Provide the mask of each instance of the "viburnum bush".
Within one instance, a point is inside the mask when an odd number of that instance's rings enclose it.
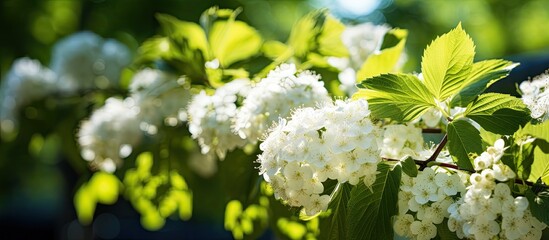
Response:
[[[71,125],[59,125],[52,119],[52,131],[40,134],[57,136],[71,143],[64,152],[75,165],[86,163],[87,170],[73,200],[80,222],[88,225],[92,220],[96,204],[113,204],[122,194],[140,214],[143,227],[150,230],[161,229],[168,218],[190,219],[192,215],[224,210],[224,227],[236,238],[257,238],[269,227],[279,238],[300,239],[392,239],[396,237],[413,239],[542,239],[549,220],[549,133],[546,91],[549,79],[546,74],[520,84],[521,98],[499,93],[484,93],[488,87],[507,76],[519,63],[499,59],[475,61],[475,45],[461,25],[438,37],[427,46],[422,56],[420,73],[402,73],[401,68],[406,59],[419,57],[405,55],[406,30],[370,24],[346,26],[323,10],[313,11],[296,22],[286,42],[263,39],[253,27],[236,18],[240,10],[219,9],[214,7],[202,13],[200,24],[182,21],[167,15],[156,15],[163,32],[143,42],[130,65],[128,49],[113,40],[104,40],[91,33],[80,33],[59,42],[52,57],[52,70],[27,57],[16,61],[2,85],[0,116],[2,134],[9,137],[26,134],[18,120],[34,121],[26,108],[40,106],[40,99],[61,102],[76,98],[83,103],[60,107],[49,103],[44,111],[54,113],[65,108],[81,109],[70,116],[76,121]],[[84,59],[76,65],[74,59]]]

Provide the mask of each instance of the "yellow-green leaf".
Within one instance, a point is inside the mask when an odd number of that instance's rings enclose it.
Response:
[[[250,57],[258,53],[261,47],[262,41],[261,37],[257,31],[244,22],[240,21],[216,21],[213,25],[209,35],[210,44],[213,54],[220,62],[221,66],[226,67],[233,63]]]
[[[287,45],[283,43],[278,41],[270,40],[271,41],[267,41],[263,44],[262,49],[263,52],[268,58],[275,59],[277,58],[289,49]]]
[[[425,50],[422,60],[422,72],[426,85],[429,90],[439,101],[443,101],[460,90],[470,73],[475,53],[475,47],[473,41],[462,28],[460,23],[456,28],[445,34],[435,39]]]
[[[91,223],[95,210],[97,201],[94,192],[89,188],[87,184],[83,184],[78,190],[75,194],[74,199],[74,204],[78,219],[81,224],[87,225]]]
[[[530,177],[529,175],[528,181],[535,182],[540,178],[545,184],[549,184],[549,153],[543,151],[540,145],[537,145],[534,151],[534,160],[531,167]],[[539,139],[549,142],[549,121],[542,122],[544,123],[534,125],[530,123],[524,126],[516,135],[521,136],[527,135]]]
[[[98,172],[93,175],[88,184],[89,189],[94,193],[98,202],[104,204],[113,204],[118,200],[120,182],[117,177],[111,174],[104,172]]]
[[[318,52],[325,56],[345,57],[349,54],[345,46],[342,41],[341,36],[342,32],[345,30],[345,26],[335,18],[331,16],[327,16],[326,20],[323,27],[322,32],[318,38],[319,47]]]
[[[157,14],[157,18],[168,37],[177,41],[179,39],[184,39],[187,41],[189,49],[198,49],[207,55],[207,41],[205,33],[201,27],[201,26],[195,23],[191,22],[182,21],[172,16],[165,14]]]
[[[403,29],[393,29],[387,33],[385,37],[391,36],[397,39],[398,41],[396,45],[386,48],[377,53],[374,53],[368,57],[361,67],[358,71],[356,76],[357,82],[359,82],[367,78],[385,73],[389,73],[395,71],[397,66],[396,66],[402,55],[406,41],[407,31]]]
[[[312,49],[316,49],[318,46],[316,39],[321,32],[325,21],[327,16],[326,10],[318,10],[310,13],[300,19],[292,28],[288,42],[288,45],[294,48],[295,56],[299,58],[304,58]]]
[[[365,98],[368,102],[372,115],[377,118],[389,118],[401,122],[406,122],[414,120],[430,108],[436,106],[433,98],[421,81],[416,76],[409,74],[383,74],[367,79],[358,85],[361,89],[353,95],[353,98]]]
[[[480,94],[486,90],[493,83],[507,76],[512,69],[519,65],[514,62],[498,59],[496,60],[487,60],[478,62],[473,64],[470,74],[464,82],[463,87],[458,94],[453,97],[450,103],[451,107],[457,106],[464,107],[476,98]]]
[[[481,94],[474,102],[468,105],[465,115],[479,124],[485,129],[494,133],[501,134],[510,135],[526,124],[531,119],[529,111],[523,102],[519,99],[510,95],[495,93]]]

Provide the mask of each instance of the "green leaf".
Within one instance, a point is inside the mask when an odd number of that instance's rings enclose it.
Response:
[[[213,25],[209,36],[210,44],[213,54],[219,61],[222,67],[227,67],[238,61],[246,59],[258,53],[261,47],[262,41],[261,37],[257,31],[244,22],[240,21],[216,21]]]
[[[182,74],[184,74],[193,80],[199,82],[206,81],[205,64],[206,59],[210,59],[211,52],[209,51],[208,44],[205,33],[201,27],[197,23],[181,21],[172,16],[161,14],[157,14],[157,18],[165,32],[168,40],[166,46],[166,42],[160,41],[156,42],[163,53],[160,57],[171,66],[176,69]]]
[[[410,157],[407,157],[405,160],[400,162],[400,163],[402,167],[402,171],[410,177],[416,177],[418,173],[417,165],[415,163],[414,159]]]
[[[239,217],[242,213],[242,205],[240,201],[236,200],[231,200],[233,201],[228,202],[226,207],[225,212],[224,226],[226,230],[231,230],[235,228],[238,224],[238,219]]]
[[[347,205],[349,200],[352,187],[349,183],[345,183],[340,185],[338,191],[334,196],[329,205],[328,208],[331,212],[330,216],[324,218],[320,218],[320,232],[319,239],[347,239],[346,231],[347,227],[347,218],[348,210]]]
[[[78,219],[81,224],[86,225],[90,224],[92,221],[96,206],[97,202],[96,196],[92,189],[89,188],[87,184],[83,184],[77,191],[74,196],[74,204]]]
[[[420,80],[416,76],[409,74],[383,74],[365,80],[357,87],[363,88],[353,95],[353,98],[364,98],[368,100],[370,110],[375,118],[390,118],[397,121],[406,122],[414,120],[430,108],[436,106],[432,96]]]
[[[540,192],[536,194],[530,189],[528,189],[525,194],[529,202],[529,206],[531,214],[534,216],[540,221],[546,224],[549,224],[549,192],[546,190]]]
[[[448,143],[449,151],[452,156],[457,162],[458,168],[466,170],[472,170],[474,169],[469,156],[470,153],[474,153],[479,154],[483,152],[481,139],[479,131],[470,123],[462,119],[460,119],[449,123],[447,129],[448,139]]]
[[[516,135],[522,136],[529,135],[538,139],[534,142],[537,146],[534,150],[534,160],[531,166],[530,177],[529,175],[528,181],[536,182],[540,178],[545,184],[549,184],[549,154],[547,153],[546,144],[547,140],[549,140],[549,121],[539,124],[535,125],[530,123],[520,130]]]
[[[96,196],[97,202],[104,204],[114,204],[118,199],[120,182],[117,177],[111,174],[104,172],[96,172],[92,177],[89,182],[87,186],[88,186],[89,190],[93,191]]]
[[[492,84],[508,75],[512,69],[513,69],[520,64],[504,60],[499,59],[497,60],[489,60],[478,62],[473,64],[471,71],[467,79],[463,84],[464,88],[460,90],[458,94],[453,97],[450,103],[450,107],[464,107],[474,100],[477,96],[483,92]]]
[[[481,125],[486,130],[499,134],[511,135],[531,119],[530,114],[527,108],[521,100],[515,97],[506,94],[488,93],[479,96],[477,99],[468,106],[465,115]]]
[[[348,228],[348,239],[393,239],[394,232],[391,217],[397,214],[397,205],[401,174],[401,167],[397,165],[392,171],[390,166],[382,163],[378,165],[378,174],[375,182],[370,189],[361,183],[352,189],[348,207],[348,214],[347,218]]]
[[[148,63],[153,62],[159,59],[169,59],[172,55],[170,47],[171,47],[170,40],[166,37],[152,37],[141,44],[141,46],[139,47],[135,62],[140,65],[140,64],[144,64]]]
[[[286,52],[286,50],[287,52],[289,47],[285,44],[281,42],[272,40],[265,42],[262,47],[262,51],[265,55],[267,57],[271,59],[275,59]]]
[[[454,94],[461,90],[462,86],[469,75],[475,53],[475,47],[473,41],[462,28],[460,23],[456,28],[434,40],[425,50],[422,60],[422,72],[426,85],[429,90],[439,101],[443,101]]]
[[[230,19],[234,20],[238,14],[242,11],[240,7],[235,10],[229,9],[221,9],[220,10],[218,6],[213,6],[203,12],[200,17],[200,24],[204,30],[207,36],[208,35],[209,35],[213,24],[216,20],[223,19]]]
[[[295,56],[299,58],[304,58],[311,51],[317,48],[318,46],[317,38],[322,32],[323,27],[327,17],[327,12],[324,10],[316,10],[306,15],[299,20],[292,28],[288,42],[288,45],[294,49]]]
[[[162,27],[164,31],[170,39],[173,39],[177,41],[184,40],[188,43],[188,48],[193,49],[198,49],[207,55],[207,41],[205,33],[201,26],[195,23],[191,22],[182,21],[172,16],[165,14],[157,14],[156,16]]]
[[[326,20],[323,27],[322,31],[318,38],[318,42],[319,46],[318,52],[322,55],[326,56],[345,57],[349,54],[347,49],[343,43],[341,37],[342,32],[345,30],[345,26],[338,20],[331,16],[327,16]]]
[[[375,53],[369,56],[358,71],[356,76],[357,82],[367,78],[385,73],[389,73],[395,70],[395,68],[404,50],[405,42],[406,44],[407,31],[403,29],[393,29],[385,35],[384,42],[390,41],[387,39],[393,39],[396,45],[389,46],[378,53]]]

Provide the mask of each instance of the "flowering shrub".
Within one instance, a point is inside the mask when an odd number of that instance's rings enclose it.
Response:
[[[224,209],[225,228],[236,238],[258,238],[269,226],[280,238],[361,239],[393,239],[396,235],[412,239],[540,239],[549,221],[548,191],[549,177],[549,132],[546,94],[547,74],[520,84],[521,98],[499,93],[483,93],[491,84],[507,76],[517,63],[499,59],[474,62],[475,44],[460,25],[434,40],[425,50],[421,60],[421,74],[400,73],[403,62],[409,57],[404,54],[407,30],[369,24],[346,26],[323,10],[313,11],[296,22],[286,42],[266,40],[251,26],[237,19],[239,11],[211,8],[204,12],[198,24],[160,14],[156,16],[164,32],[142,43],[131,66],[127,48],[113,40],[104,40],[92,33],[78,33],[59,42],[53,50],[51,70],[28,58],[16,60],[2,84],[0,116],[2,134],[21,135],[31,149],[41,134],[60,136],[67,147],[64,151],[75,165],[85,163],[82,183],[73,198],[80,223],[89,224],[92,220],[96,204],[114,204],[120,195],[124,196],[141,215],[141,224],[150,231],[162,228],[167,218],[188,219],[195,215]],[[66,105],[75,112],[69,125],[52,121],[51,132],[28,133],[18,119],[39,121],[34,104],[41,101],[61,103],[75,96],[80,104]],[[49,113],[56,113],[58,104],[47,104]]]

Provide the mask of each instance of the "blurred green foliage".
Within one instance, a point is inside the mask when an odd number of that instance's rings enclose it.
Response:
[[[422,50],[432,39],[461,22],[478,46],[477,51],[479,60],[526,52],[547,51],[549,44],[549,32],[543,29],[549,20],[549,0],[477,0],[449,1],[437,0],[433,1],[421,0],[376,0],[378,8],[372,12],[363,16],[350,16],[342,15],[341,6],[333,3],[344,1],[300,0],[285,0],[281,1],[267,0],[206,0],[202,1],[184,0],[165,1],[127,0],[114,1],[110,0],[59,1],[53,0],[5,0],[0,3],[0,23],[4,37],[0,38],[0,69],[3,76],[15,58],[29,56],[47,64],[49,59],[51,46],[59,39],[79,30],[90,30],[104,37],[116,38],[134,49],[147,38],[158,32],[158,23],[155,17],[155,13],[166,13],[185,21],[197,21],[203,11],[212,6],[234,9],[242,6],[243,12],[237,17],[260,31],[267,40],[286,40],[292,25],[296,20],[314,7],[328,7],[338,17],[349,23],[368,20],[379,23],[386,22],[392,26],[410,30],[407,51],[413,56],[420,56]],[[408,66],[413,70],[418,69],[418,62],[411,61]]]

